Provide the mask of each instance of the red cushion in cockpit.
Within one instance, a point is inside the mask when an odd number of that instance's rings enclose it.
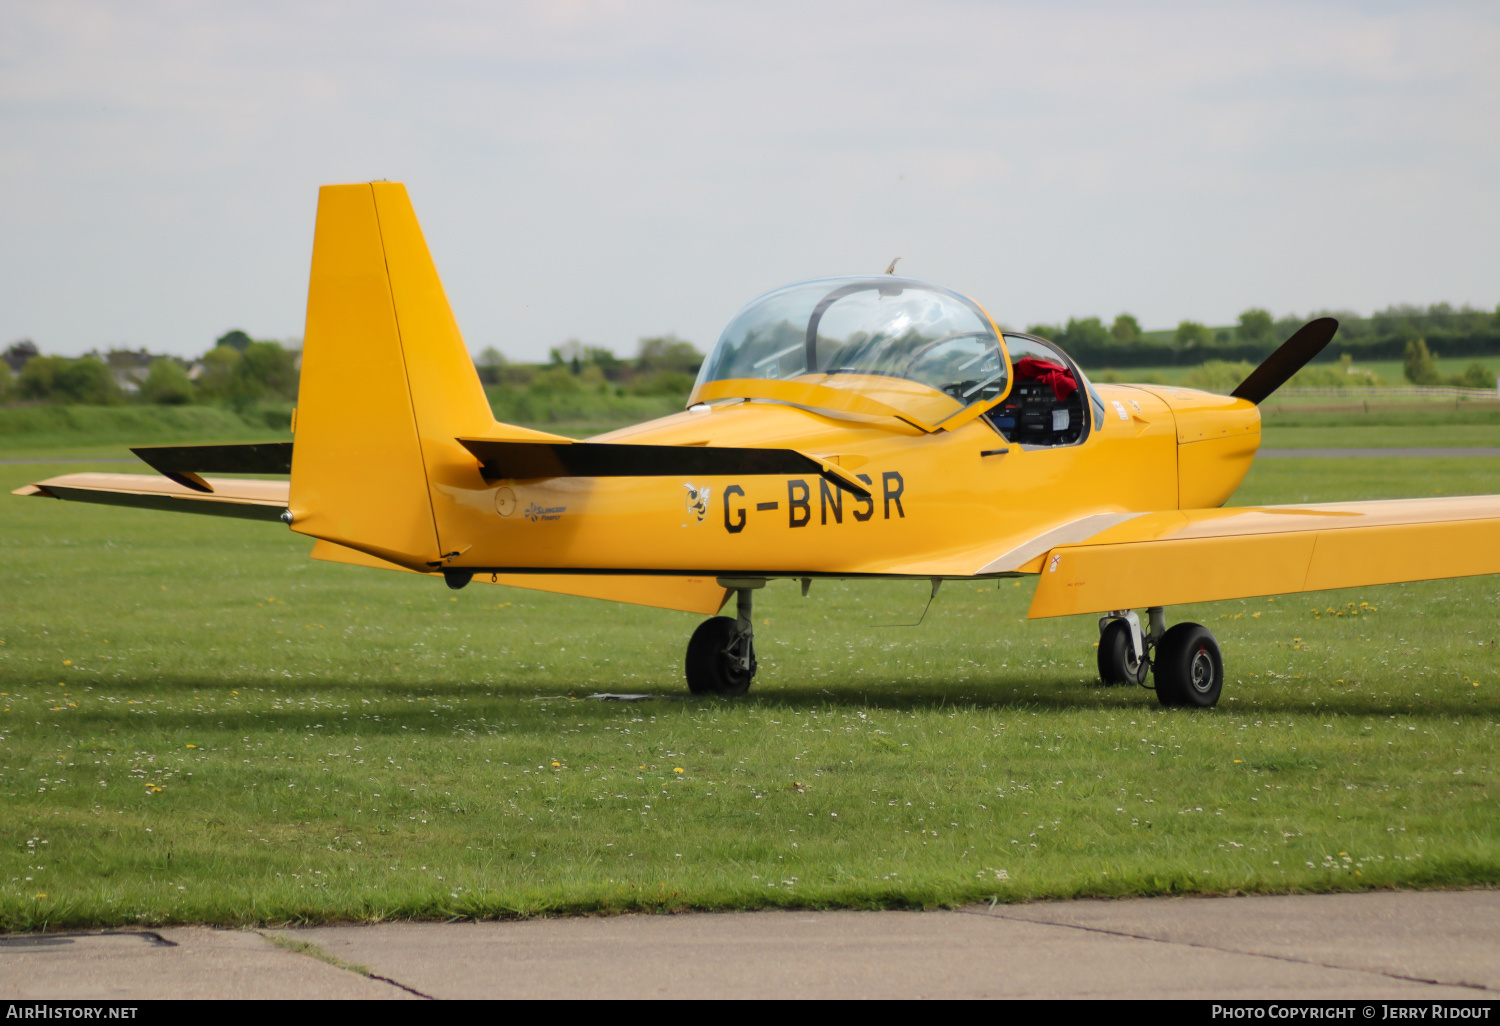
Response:
[[[1032,357],[1024,357],[1014,362],[1013,366],[1017,380],[1037,380],[1051,387],[1058,402],[1067,399],[1078,387],[1075,377],[1069,369],[1060,364]]]

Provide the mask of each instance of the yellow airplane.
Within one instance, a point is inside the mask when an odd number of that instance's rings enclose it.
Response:
[[[952,581],[1038,576],[1030,617],[1101,613],[1098,664],[1103,682],[1144,684],[1149,670],[1161,705],[1209,708],[1219,699],[1225,670],[1214,636],[1198,623],[1165,624],[1166,605],[1500,572],[1500,495],[1222,509],[1245,475],[1261,440],[1258,404],[1333,338],[1335,320],[1309,322],[1229,396],[1158,385],[1095,385],[1050,341],[1000,330],[981,306],[949,289],[892,274],[801,282],[759,297],[732,319],[703,365],[685,411],[582,442],[495,421],[402,184],[324,186],[319,198],[294,443],[139,448],[133,451],[162,475],[71,474],[28,485],[16,494],[276,521],[315,539],[313,558],[441,576],[454,589],[476,580],[715,615],[734,593],[737,616],[712,616],[687,643],[686,680],[694,694],[743,695],[756,673],[751,599],[768,581],[864,578]],[[204,477],[245,472],[291,474],[289,481]]]

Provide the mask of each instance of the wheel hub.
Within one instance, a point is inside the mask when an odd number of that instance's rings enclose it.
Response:
[[[1190,669],[1190,682],[1193,688],[1200,693],[1205,693],[1211,689],[1214,675],[1212,660],[1205,646],[1200,646],[1193,656]]]

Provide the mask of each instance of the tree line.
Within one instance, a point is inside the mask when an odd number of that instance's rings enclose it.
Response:
[[[164,405],[215,403],[243,411],[258,405],[295,402],[299,383],[301,351],[273,340],[257,340],[237,328],[224,334],[201,356],[187,359],[140,350],[114,349],[74,358],[42,354],[30,339],[14,343],[0,355],[0,402],[39,402],[107,405],[131,402]],[[591,397],[645,398],[686,396],[704,357],[692,343],[669,334],[639,339],[635,357],[622,358],[606,347],[585,345],[574,339],[552,348],[545,364],[513,363],[492,346],[475,357],[475,368],[494,401],[514,400],[516,394],[544,401],[571,398],[570,408]]]
[[[216,340],[215,345],[195,360],[152,354],[145,350],[113,349],[103,353],[96,351],[77,358],[41,354],[29,339],[12,344],[0,356],[0,401],[36,401],[105,405],[132,402],[180,406],[197,402],[221,403],[240,410],[268,401],[294,401],[298,390],[301,351],[288,348],[278,341],[253,339],[242,330],[231,330]]]
[[[1438,303],[1427,306],[1396,305],[1366,317],[1351,311],[1326,311],[1277,317],[1261,307],[1242,311],[1234,325],[1213,327],[1185,319],[1174,329],[1146,331],[1130,313],[1121,313],[1107,326],[1100,317],[1071,318],[1064,324],[1032,324],[1026,331],[1056,341],[1086,369],[1212,364],[1215,370],[1260,362],[1310,318],[1337,316],[1341,327],[1319,361],[1403,359],[1408,380],[1421,384],[1478,384],[1485,371],[1472,367],[1457,379],[1442,378],[1436,370],[1435,357],[1500,355],[1500,313]],[[296,401],[301,351],[274,340],[257,340],[238,328],[226,333],[194,360],[116,348],[75,358],[41,354],[29,339],[13,344],[0,355],[0,402],[45,402],[102,404],[134,402],[168,405],[214,402],[243,411],[257,405]],[[494,347],[485,348],[474,361],[493,403],[608,396],[622,400],[686,396],[705,356],[692,343],[669,334],[639,339],[635,357],[620,357],[608,348],[570,340],[551,349],[547,363],[513,363]]]
[[[1429,306],[1395,305],[1367,317],[1348,310],[1310,312],[1305,317],[1290,313],[1278,318],[1262,307],[1242,311],[1234,325],[1213,327],[1191,320],[1180,321],[1175,330],[1143,332],[1136,317],[1123,312],[1107,327],[1099,317],[1074,318],[1062,325],[1034,324],[1025,330],[1057,342],[1082,365],[1092,368],[1197,365],[1211,360],[1260,362],[1310,319],[1333,315],[1341,322],[1336,336],[1318,359],[1323,362],[1336,361],[1345,355],[1356,360],[1404,359],[1409,344],[1421,341],[1431,352],[1450,357],[1500,355],[1500,307],[1492,312],[1438,302]]]
[[[669,334],[639,339],[635,358],[620,358],[608,347],[586,345],[574,338],[550,350],[547,364],[510,363],[494,346],[484,349],[475,360],[482,383],[504,390],[523,390],[545,395],[591,392],[621,396],[684,396],[690,391],[704,356],[692,343]]]

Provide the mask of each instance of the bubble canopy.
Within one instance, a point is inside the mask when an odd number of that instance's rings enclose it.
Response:
[[[746,306],[730,321],[700,370],[693,396],[726,390],[705,388],[716,382],[764,380],[801,383],[857,393],[934,424],[973,404],[991,402],[1006,393],[1008,362],[996,328],[984,310],[964,296],[931,283],[891,276],[830,278],[793,284],[763,295]]]

